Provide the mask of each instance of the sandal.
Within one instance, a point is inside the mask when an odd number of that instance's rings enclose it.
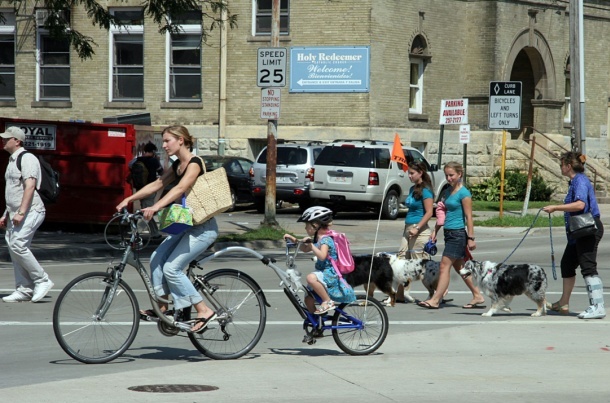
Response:
[[[331,310],[335,309],[335,305],[333,301],[331,300],[327,300],[329,301],[324,301],[320,306],[314,313],[316,315],[321,315]]]
[[[217,318],[217,314],[215,312],[208,318],[197,318],[192,321],[192,326],[190,330],[191,332],[196,333],[202,333],[211,321]]]
[[[551,311],[559,313],[561,315],[569,315],[569,304],[561,305],[557,302],[553,303],[552,304],[547,302],[546,307],[547,311]]]

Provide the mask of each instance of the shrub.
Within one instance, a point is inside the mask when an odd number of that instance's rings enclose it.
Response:
[[[505,172],[504,187],[504,200],[516,200],[521,201],[525,200],[527,188],[527,174],[514,170],[509,170]],[[501,182],[499,169],[492,177],[477,185],[473,185],[470,189],[473,196],[473,200],[490,201],[499,201],[500,197],[500,186]],[[530,201],[549,201],[555,190],[547,185],[536,169],[533,173],[530,194]]]

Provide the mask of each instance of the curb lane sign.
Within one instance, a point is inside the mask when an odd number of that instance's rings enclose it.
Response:
[[[520,118],[521,116],[521,103],[522,83],[517,81],[511,82],[494,82],[490,82],[489,109],[489,129],[521,129],[521,123]]]
[[[261,94],[261,119],[275,120],[279,120],[280,114],[281,94],[281,90],[278,88],[263,88]]]
[[[265,88],[268,87],[284,87],[286,84],[286,64],[287,52],[286,48],[259,48],[257,51],[257,86]]]

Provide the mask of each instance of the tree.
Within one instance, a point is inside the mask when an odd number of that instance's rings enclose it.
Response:
[[[107,11],[109,10],[94,0],[44,0],[38,4],[38,8],[46,8],[49,12],[44,27],[48,30],[51,36],[57,38],[67,38],[81,59],[90,59],[95,53],[93,47],[98,45],[93,39],[70,27],[70,21],[63,17],[67,15],[63,11],[79,7],[84,8],[93,25],[98,26],[102,29],[109,30],[112,25],[119,26],[125,26]],[[180,33],[180,27],[170,20],[170,16],[175,16],[185,12],[197,9],[202,9],[203,24],[202,31],[202,42],[206,42],[210,31],[224,23],[231,28],[237,27],[237,15],[231,15],[228,9],[226,0],[142,0],[141,4],[143,8],[144,16],[153,20],[159,27],[159,34]],[[8,4],[22,3],[22,0],[9,0]],[[226,13],[226,21],[223,22],[221,16],[224,9]],[[5,20],[0,12],[0,22]]]

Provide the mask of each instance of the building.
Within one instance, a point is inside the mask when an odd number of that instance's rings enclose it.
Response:
[[[487,130],[490,81],[521,81],[523,85],[521,129],[509,132],[509,167],[523,168],[530,152],[527,141],[534,132],[540,145],[554,152],[560,145],[570,149],[569,22],[568,0],[442,1],[419,0],[299,1],[282,0],[280,45],[288,51],[287,86],[282,89],[278,137],[286,140],[356,138],[392,140],[396,131],[404,142],[420,148],[432,162],[439,158],[439,115],[441,100],[463,98],[469,100],[469,122],[472,131],[467,160],[471,177],[487,177],[498,169],[502,132]],[[113,29],[108,32],[92,25],[80,7],[68,11],[72,26],[97,42],[94,59],[81,61],[68,44],[50,38],[44,29],[44,10],[38,9],[38,0],[16,1],[16,9],[1,8],[7,20],[0,28],[0,76],[6,84],[0,87],[0,116],[59,120],[78,119],[100,123],[105,117],[149,113],[153,125],[185,124],[198,139],[198,150],[203,153],[221,152],[252,157],[266,144],[267,121],[261,118],[261,89],[257,85],[257,48],[269,47],[272,0],[228,0],[230,12],[239,16],[237,28],[227,30],[224,41],[219,28],[211,31],[206,44],[200,45],[201,13],[183,16],[184,35],[160,35],[156,24],[142,15],[138,0],[111,0],[98,2],[131,24],[129,31]],[[609,119],[610,73],[610,3],[600,0],[586,0],[584,6],[587,153],[603,181],[610,179],[607,130]],[[464,148],[458,141],[458,126],[445,127],[442,161],[461,160]],[[332,77],[335,83],[311,91],[295,83],[300,79],[307,80],[311,73],[315,79]],[[341,82],[351,74],[364,75],[368,81],[364,88]],[[540,151],[539,168],[551,167],[552,154]],[[558,170],[551,169],[547,179],[560,181]],[[324,60],[307,60],[307,55],[325,53]],[[363,52],[369,57],[350,63]],[[222,64],[222,49],[226,49],[226,65]],[[220,99],[220,88],[226,89],[226,98]]]

